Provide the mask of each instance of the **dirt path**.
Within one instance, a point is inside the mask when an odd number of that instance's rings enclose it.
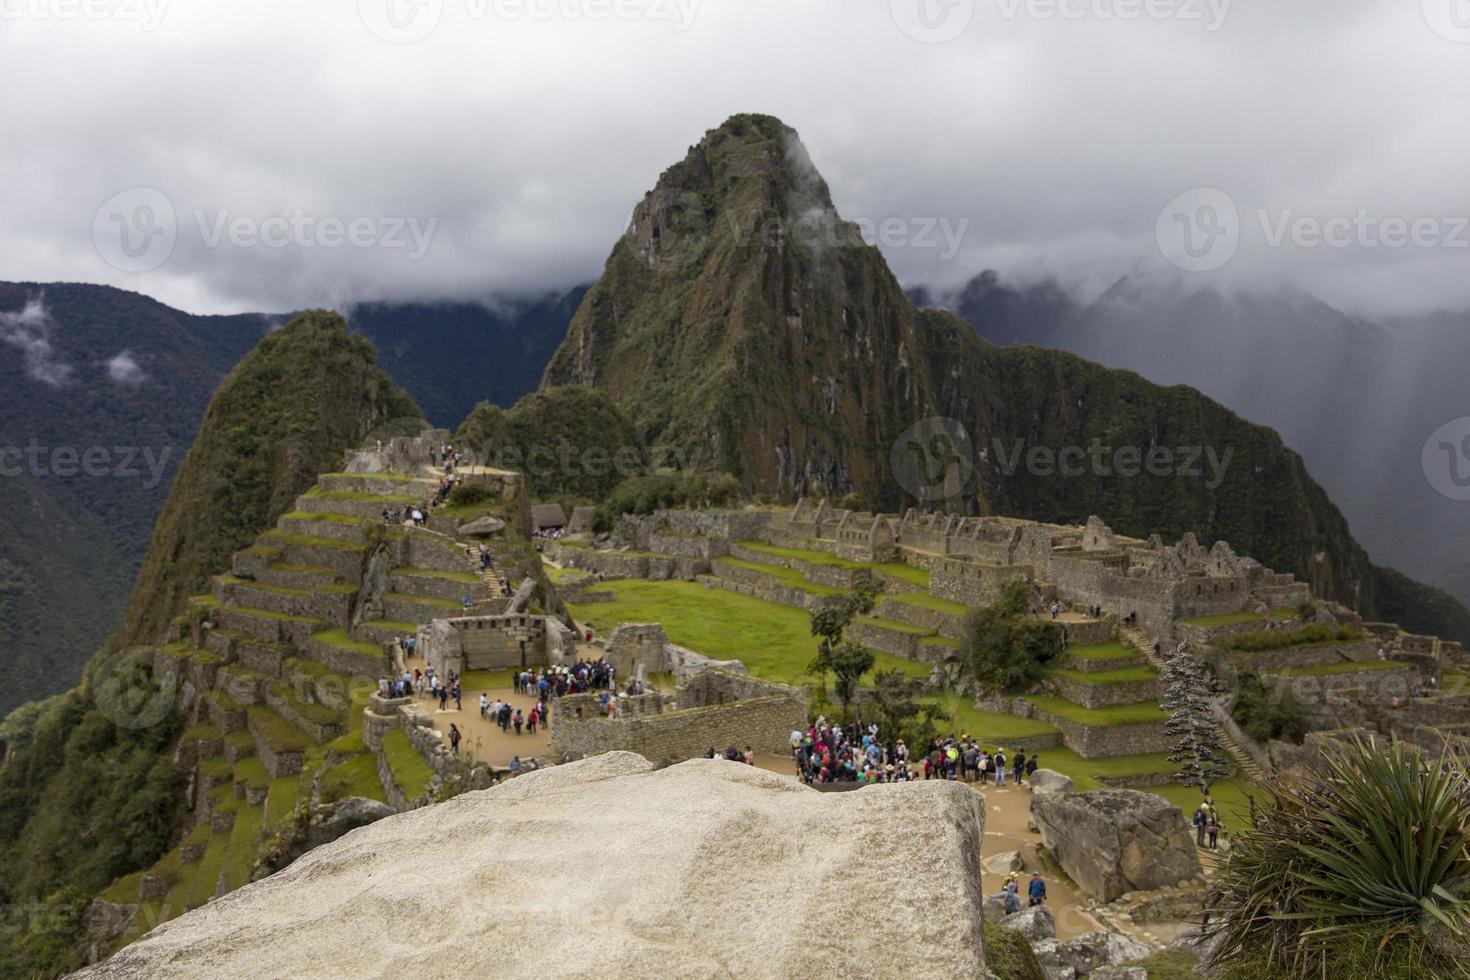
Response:
[[[434,728],[448,736],[450,723],[456,724],[464,735],[461,752],[498,768],[506,767],[514,755],[524,760],[550,757],[548,728],[540,725],[534,735],[523,729],[523,734],[517,736],[513,727],[503,733],[498,725],[479,714],[479,697],[483,690],[491,701],[498,699],[508,702],[528,715],[536,700],[533,696],[516,694],[511,688],[466,689],[462,693],[462,710],[456,710],[454,699],[449,700],[446,712],[439,710],[437,701],[428,697],[416,698],[416,704],[430,711]],[[409,657],[407,664],[409,671],[424,667],[423,660]]]
[[[1062,882],[1053,879],[1037,861],[1035,849],[1040,843],[1040,835],[1028,830],[1030,791],[1010,784],[1000,787],[966,783],[985,800],[985,834],[982,846],[982,887],[985,895],[1000,894],[1008,869],[986,867],[986,861],[1006,852],[1019,851],[1024,865],[1019,877],[1023,908],[1031,870],[1041,870],[1048,887],[1047,904],[1055,917],[1057,937],[1064,940],[1102,927],[1086,909],[1086,900],[1073,892]],[[757,754],[755,762],[758,767],[795,779],[795,763],[787,755]]]

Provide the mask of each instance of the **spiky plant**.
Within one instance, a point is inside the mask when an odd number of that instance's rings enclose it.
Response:
[[[1427,758],[1397,740],[1375,745],[1358,740],[1324,747],[1324,772],[1307,780],[1279,774],[1268,781],[1264,799],[1252,799],[1251,827],[1239,835],[1211,890],[1208,933],[1220,941],[1212,963],[1220,976],[1256,980],[1283,978],[1445,978],[1470,976],[1470,785],[1463,757]]]

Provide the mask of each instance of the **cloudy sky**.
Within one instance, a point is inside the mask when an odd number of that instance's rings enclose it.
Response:
[[[1470,104],[1470,2],[1461,0],[576,0],[1,0],[0,279],[103,282],[143,292],[195,312],[278,310],[372,298],[470,298],[557,288],[594,278],[636,200],[703,132],[737,111],[772,112],[799,130],[844,215],[866,222],[904,283],[953,287],[988,266],[1020,281],[1051,275],[1086,295],[1122,274],[1163,270],[1206,284],[1298,285],[1350,310],[1377,313],[1470,307],[1470,181],[1465,180]]]

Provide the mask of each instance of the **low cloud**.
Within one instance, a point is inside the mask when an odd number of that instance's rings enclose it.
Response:
[[[72,367],[60,361],[50,339],[53,324],[41,298],[36,298],[27,302],[21,310],[0,312],[0,342],[20,350],[26,374],[34,380],[56,387],[64,385],[71,379]]]
[[[135,387],[141,385],[146,378],[146,374],[132,353],[127,350],[123,350],[108,360],[106,366],[109,377],[114,382],[124,386]]]

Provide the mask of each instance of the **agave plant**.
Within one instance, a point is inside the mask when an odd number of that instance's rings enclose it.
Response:
[[[1324,750],[1324,769],[1316,782],[1278,775],[1267,784],[1264,798],[1251,800],[1251,827],[1236,837],[1212,889],[1206,933],[1219,939],[1212,965],[1221,976],[1253,978],[1470,977],[1470,783],[1463,758],[1454,754],[1431,759],[1397,740],[1376,745],[1360,741],[1329,744]]]

